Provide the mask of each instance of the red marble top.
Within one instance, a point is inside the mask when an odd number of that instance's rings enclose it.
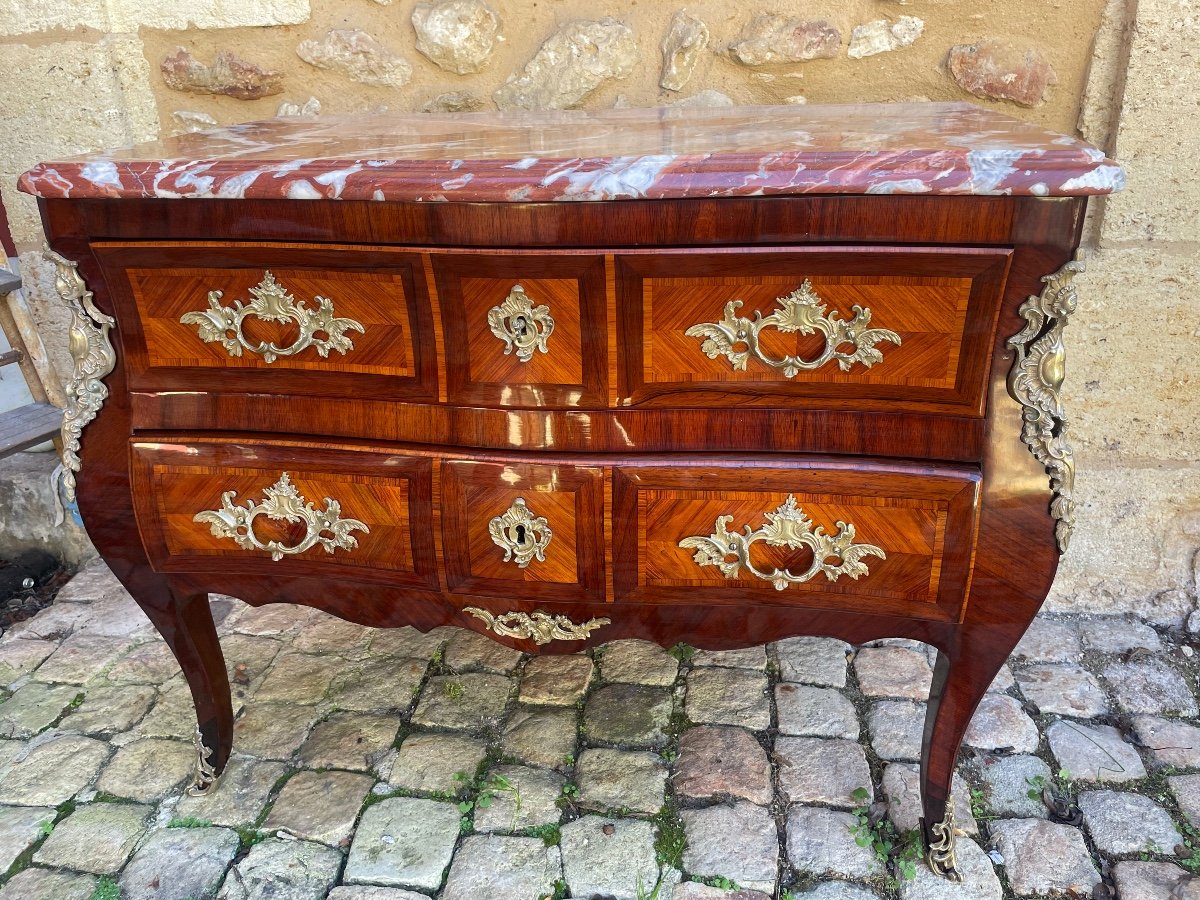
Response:
[[[273,119],[179,136],[118,151],[41,164],[21,176],[21,190],[46,198],[267,198],[442,201],[550,201],[833,193],[994,194],[1064,196],[1110,193],[1123,187],[1123,169],[1087,143],[966,102],[755,107],[631,109],[526,113],[400,114]]]

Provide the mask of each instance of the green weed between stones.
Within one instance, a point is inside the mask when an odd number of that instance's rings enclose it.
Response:
[[[732,880],[723,876],[692,876],[694,880],[709,886],[726,890],[736,891],[740,890],[740,886]]]
[[[166,827],[170,828],[203,828],[212,827],[212,821],[191,816],[186,817],[176,817],[171,819]]]
[[[1194,826],[1187,822],[1180,822],[1180,831],[1183,837],[1182,847],[1183,853],[1179,853],[1176,861],[1183,867],[1193,874],[1200,874],[1200,832]]]
[[[871,813],[871,796],[865,788],[859,787],[852,794],[852,798],[858,805],[851,811],[856,821],[850,829],[858,846],[870,848],[888,871],[898,874],[905,881],[915,879],[916,866],[921,854],[918,830],[914,829],[901,836],[890,819],[884,814],[873,821]]]
[[[688,644],[680,642],[669,649],[668,653],[681,663],[687,663],[692,660],[696,652],[696,648]]]
[[[669,800],[651,820],[655,827],[655,844],[656,860],[660,866],[681,869],[683,856],[687,846],[687,839],[682,820],[673,802]]]
[[[110,876],[102,876],[97,882],[92,894],[90,900],[120,900],[120,889],[118,883]]]
[[[561,830],[558,824],[551,823],[538,826],[532,826],[525,829],[521,833],[526,836],[541,838],[547,847],[558,846],[561,842]]]
[[[474,810],[479,809],[486,809],[490,807],[498,794],[507,793],[512,795],[514,809],[509,831],[513,830],[522,806],[522,801],[519,786],[504,775],[495,773],[485,778],[479,774],[473,779],[465,772],[459,771],[454,774],[453,780],[467,790],[467,797],[458,803],[458,808],[461,814],[460,829],[461,833],[468,833],[473,826]]]

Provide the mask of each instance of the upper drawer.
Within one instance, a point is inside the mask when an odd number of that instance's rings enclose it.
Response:
[[[861,407],[944,409],[960,414],[979,413],[991,357],[991,344],[1010,253],[1002,249],[954,249],[850,248],[707,250],[617,256],[616,265],[620,338],[618,391],[623,403],[672,406],[773,405],[795,401],[851,402]]]
[[[552,407],[605,406],[607,395],[608,353],[604,262],[599,254],[474,253],[466,252],[434,254],[431,259],[445,343],[447,393],[449,402],[470,405]]]
[[[131,388],[157,390],[208,388],[216,377],[223,390],[358,394],[367,390],[376,395],[425,400],[436,398],[436,361],[422,265],[418,254],[352,246],[324,246],[200,243],[163,245],[94,244],[117,307]]]

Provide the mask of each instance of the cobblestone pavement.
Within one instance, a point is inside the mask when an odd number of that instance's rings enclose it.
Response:
[[[1124,618],[1040,619],[991,689],[966,738],[956,787],[963,886],[936,880],[908,848],[919,810],[916,767],[931,651],[914,642],[882,641],[858,649],[831,639],[802,638],[723,654],[621,640],[587,655],[529,658],[465,630],[370,630],[294,606],[253,607],[218,597],[213,602],[235,688],[235,755],[216,792],[201,798],[182,796],[193,760],[191,700],[176,664],[145,618],[101,564],[86,566],[50,607],[0,639],[0,881],[0,898],[332,898],[338,900],[534,900],[545,897],[692,900],[787,898],[810,900],[986,900],[1060,893],[1131,900],[1200,898],[1200,765],[1195,656],[1185,637]]]

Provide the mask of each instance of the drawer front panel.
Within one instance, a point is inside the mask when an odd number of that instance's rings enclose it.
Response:
[[[137,442],[132,445],[132,471],[139,526],[152,561],[160,571],[204,571],[217,564],[222,570],[284,575],[327,573],[331,569],[354,570],[355,576],[386,577],[389,581],[436,589],[438,584],[431,525],[432,463],[427,459],[366,452],[347,452],[255,444],[162,444]]]
[[[360,392],[364,380],[394,396],[430,399],[436,394],[436,373],[429,313],[419,255],[375,249],[248,245],[131,247],[126,245],[101,245],[96,249],[121,310],[122,332],[130,358],[130,377],[134,387],[169,387],[172,375],[190,377],[189,386],[206,383],[206,373],[223,387],[247,385],[255,389],[293,386],[296,373],[303,373],[306,393],[313,387]]]
[[[1004,250],[790,249],[783,250],[673,253],[619,256],[616,261],[621,331],[620,392],[625,402],[685,406],[725,403],[773,405],[803,398],[841,402],[886,401],[889,408],[935,404],[966,413],[979,413],[1009,252]]]
[[[784,468],[621,467],[614,472],[614,520],[623,523],[615,532],[614,583],[617,601],[694,602],[698,592],[713,604],[777,604],[895,614],[947,620],[957,619],[965,592],[974,532],[978,476],[966,470],[930,470],[824,468],[817,463]]]
[[[590,466],[554,466],[521,462],[495,463],[453,460],[440,463],[441,511],[448,588],[455,593],[499,594],[550,600],[603,600],[605,587],[602,532],[603,468]]]
[[[434,254],[432,263],[445,342],[448,400],[453,403],[547,407],[604,406],[607,395],[607,337],[604,262],[599,255],[479,254]]]

